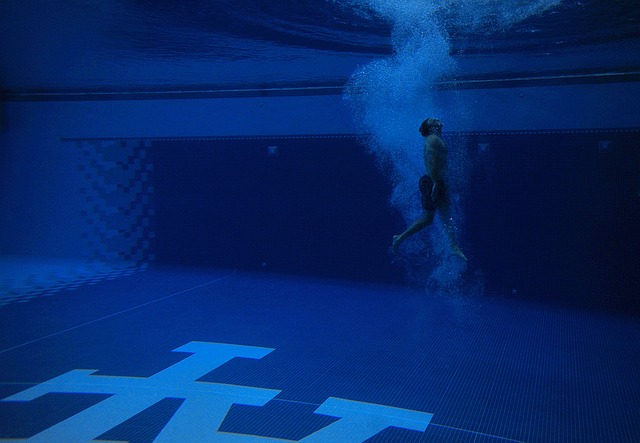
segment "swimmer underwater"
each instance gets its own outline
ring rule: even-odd
[[[399,248],[406,239],[422,230],[433,222],[434,216],[438,212],[449,238],[451,254],[467,261],[466,257],[457,244],[450,216],[450,203],[447,182],[447,161],[448,149],[442,138],[442,122],[435,118],[427,118],[420,126],[419,131],[425,139],[424,146],[424,158],[426,173],[419,179],[419,188],[421,195],[421,203],[423,211],[422,217],[417,220],[402,233],[393,237],[392,248],[395,254]]]

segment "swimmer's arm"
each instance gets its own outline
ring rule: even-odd
[[[439,180],[434,182],[431,193],[431,199],[434,203],[437,199],[438,194],[439,195],[441,187],[441,181]]]
[[[440,138],[433,136],[429,136],[426,141],[425,146],[425,164],[427,172],[435,183],[436,183],[443,179],[443,176],[445,172],[447,152],[446,147]]]

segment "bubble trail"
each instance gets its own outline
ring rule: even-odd
[[[464,128],[464,116],[473,112],[472,107],[464,103],[440,103],[432,88],[436,82],[455,71],[456,64],[450,53],[449,28],[488,32],[507,29],[513,24],[557,6],[561,0],[478,0],[471,2],[461,2],[450,0],[333,0],[355,10],[379,15],[391,24],[391,43],[394,51],[391,56],[373,61],[354,72],[345,89],[345,98],[353,109],[355,121],[361,131],[368,134],[367,145],[389,172],[393,188],[390,205],[400,211],[407,224],[413,222],[420,214],[419,198],[416,193],[418,179],[424,172],[422,153],[423,140],[418,131],[419,124],[427,117],[438,117],[445,123],[444,136],[446,142],[446,122],[455,120]],[[442,287],[453,286],[467,266],[451,260],[448,253],[448,241],[435,217],[435,224],[402,245],[409,280],[423,281]],[[454,152],[455,146],[449,145],[449,169],[452,206],[451,211],[459,237],[462,220],[459,208],[460,190],[464,185],[465,169],[469,166],[462,152]]]

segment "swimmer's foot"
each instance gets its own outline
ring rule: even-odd
[[[468,262],[468,260],[467,258],[458,246],[452,246],[451,250],[451,254],[460,258],[466,262]]]
[[[397,253],[397,251],[402,241],[401,240],[401,236],[399,235],[395,235],[393,236],[392,247],[393,253]]]

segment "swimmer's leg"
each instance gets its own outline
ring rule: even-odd
[[[444,228],[449,238],[450,244],[450,250],[451,254],[456,256],[464,260],[464,261],[468,261],[467,257],[464,254],[459,247],[455,237],[455,233],[451,218],[448,204],[445,204],[438,209],[440,217],[443,223]]]
[[[405,231],[401,234],[393,236],[392,248],[394,253],[396,253],[401,244],[408,238],[413,235],[420,231],[432,223],[435,213],[434,211],[427,211],[423,217],[419,219],[415,222]]]

